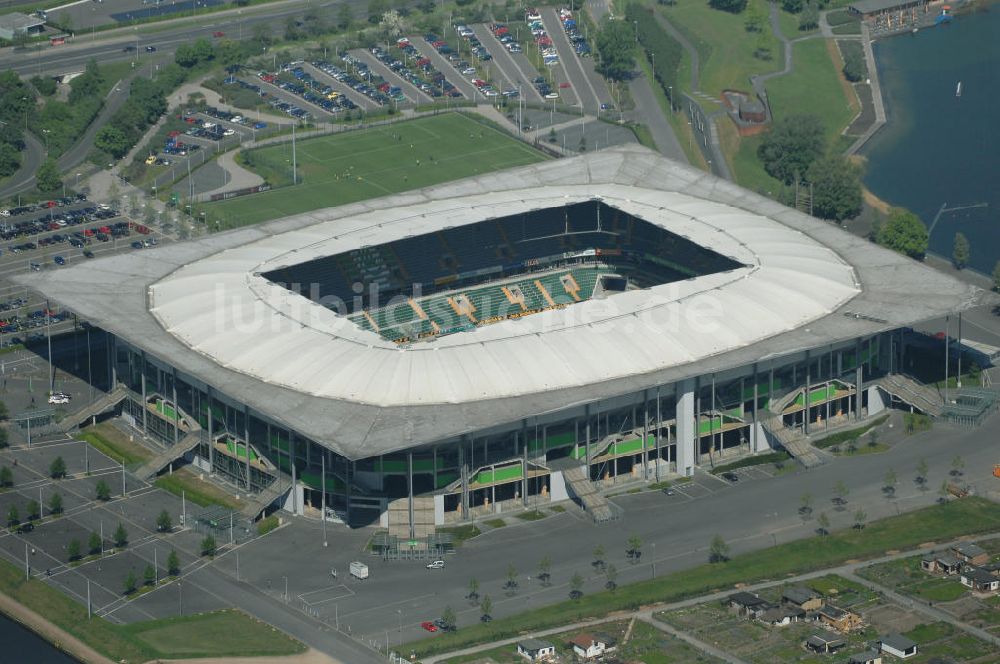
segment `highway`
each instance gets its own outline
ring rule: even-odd
[[[283,29],[287,18],[301,15],[310,8],[332,11],[344,2],[330,1],[311,6],[303,0],[284,0],[255,8],[233,9],[202,16],[172,19],[137,27],[123,27],[92,35],[78,33],[74,40],[61,46],[44,46],[26,51],[9,48],[0,49],[0,69],[12,69],[22,75],[58,75],[82,70],[91,57],[100,62],[135,59],[140,69],[173,53],[179,45],[202,37],[212,39],[213,32],[224,32],[226,39],[236,40],[250,38],[256,26],[262,25],[270,31]],[[345,0],[358,15],[366,5],[362,0]],[[139,53],[122,51],[125,46],[136,45],[138,39]],[[143,51],[146,46],[156,46],[157,54],[147,54]]]

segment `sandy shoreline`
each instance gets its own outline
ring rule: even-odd
[[[63,652],[87,664],[118,664],[113,660],[108,658],[34,611],[6,595],[0,593],[0,613],[30,630]],[[247,662],[254,664],[342,664],[342,662],[311,648],[305,652],[296,655],[253,657],[217,657],[193,659],[161,659],[151,660],[150,664],[239,664]]]
[[[0,593],[0,612],[29,629],[50,643],[55,647],[88,664],[115,664],[113,660],[109,659],[64,630],[54,624],[39,614],[6,595]]]

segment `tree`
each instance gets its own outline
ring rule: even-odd
[[[922,259],[927,249],[929,236],[926,226],[914,213],[902,208],[893,208],[890,212],[887,220],[881,225],[877,234],[876,240],[880,245],[916,259]]]
[[[511,562],[507,567],[506,576],[506,580],[504,586],[510,593],[515,593],[518,586],[517,575],[517,570]]]
[[[632,535],[628,538],[627,545],[628,547],[626,551],[627,556],[633,563],[637,562],[641,556],[642,539],[637,535]]]
[[[12,504],[8,509],[7,518],[7,525],[12,528],[16,526],[20,523],[20,515],[17,506]]]
[[[584,582],[584,578],[579,572],[575,572],[570,580],[570,587],[571,589],[569,595],[571,599],[576,600],[580,599],[583,595],[582,589]]]
[[[97,132],[95,139],[95,147],[110,155],[115,159],[119,159],[127,154],[131,146],[129,139],[126,135],[119,127],[111,125],[106,125]]]
[[[95,487],[95,494],[97,499],[101,501],[106,501],[110,500],[110,489],[107,483],[103,480],[99,480]]]
[[[492,619],[491,613],[492,607],[492,600],[488,594],[482,597],[480,604],[481,618],[481,622],[490,622]]]
[[[31,78],[31,85],[42,95],[47,97],[55,94],[57,87],[55,80],[50,77],[44,77],[37,75]]]
[[[214,556],[216,552],[216,541],[212,535],[207,535],[201,542],[201,548],[200,546],[201,555],[206,556]]]
[[[466,598],[472,601],[476,601],[479,597],[479,582],[475,577],[471,577],[469,581],[468,588],[469,586],[469,591]]]
[[[729,546],[720,535],[715,535],[710,542],[709,551],[709,563],[719,563],[728,561],[729,557]]]
[[[809,2],[805,4],[800,16],[798,30],[805,31],[816,29],[819,24],[819,11],[815,3]]]
[[[886,473],[883,479],[883,492],[888,497],[894,496],[898,479],[897,474],[891,467]]]
[[[388,0],[370,0],[367,10],[367,19],[370,24],[375,25],[379,23],[383,14],[390,9],[390,5]]]
[[[753,56],[758,59],[764,61],[770,61],[773,56],[773,44],[771,38],[765,30],[758,33],[754,43],[754,47]]]
[[[950,474],[955,477],[960,476],[964,474],[964,468],[965,464],[963,458],[960,456],[955,456],[952,461],[952,468]]]
[[[970,254],[970,244],[964,233],[958,232],[954,238],[952,258],[956,268],[961,269],[965,268],[969,262]]]
[[[592,553],[593,559],[592,566],[599,568],[603,568],[606,564],[605,555],[606,557],[605,548],[601,545],[597,545],[594,549]]]
[[[177,576],[180,571],[180,561],[176,550],[171,550],[171,551],[167,559],[167,571],[170,576]]]
[[[606,18],[602,23],[594,42],[598,53],[598,71],[606,77],[618,81],[624,80],[630,76],[635,66],[635,33],[631,24],[621,20],[611,20]]]
[[[5,466],[0,467],[0,487],[9,487],[13,485],[12,471],[9,467]]]
[[[825,536],[825,535],[829,534],[830,521],[825,512],[821,512],[817,520],[818,527],[817,532],[821,535]]]
[[[847,497],[849,494],[849,489],[843,481],[838,481],[833,488],[834,496],[833,500],[836,505],[841,506],[847,503]]]
[[[156,578],[156,573],[155,569],[152,564],[147,564],[144,570],[143,576],[145,585],[150,586],[154,585]]]
[[[758,149],[757,154],[768,174],[788,185],[805,176],[813,162],[822,155],[825,149],[824,129],[821,121],[817,116],[806,114],[795,114],[775,122],[771,131],[764,138]]]
[[[606,580],[605,587],[612,592],[618,587],[616,581],[618,573],[616,568],[612,563],[605,568],[605,574]]]
[[[551,578],[551,560],[548,555],[541,559],[538,568],[539,569],[537,577],[543,586],[548,586]]]
[[[339,6],[336,17],[336,25],[339,30],[344,31],[350,27],[353,19],[351,8],[347,3],[344,3]]]
[[[927,476],[929,471],[927,462],[925,458],[921,458],[918,463],[915,470],[916,470],[915,482],[923,489],[927,481]]]
[[[877,447],[879,435],[877,430],[873,429],[869,434],[868,441],[867,445],[871,448]]]
[[[92,532],[88,539],[88,551],[91,555],[103,552],[103,543],[100,535],[96,532]]]
[[[5,421],[9,419],[9,411],[4,401],[0,401],[0,421]]]
[[[126,577],[124,584],[124,594],[128,595],[134,593],[136,589],[137,585],[137,579],[134,571],[130,569]]]
[[[9,444],[9,440],[8,433],[7,429],[0,426],[0,449],[8,448]]]
[[[48,505],[50,513],[54,515],[62,514],[63,510],[63,501],[60,493],[53,493],[50,497]]]
[[[49,469],[50,477],[54,479],[60,479],[65,477],[67,473],[66,465],[64,460],[61,456],[57,456],[51,463]]]
[[[745,15],[744,23],[744,27],[747,32],[759,33],[763,31],[767,17],[766,13],[757,2],[750,3]]]
[[[30,500],[27,504],[26,509],[26,517],[30,523],[40,518],[40,506],[38,501],[34,500]]]
[[[812,506],[813,502],[813,496],[808,492],[800,495],[800,502],[799,513],[803,515],[811,514],[813,510]]]
[[[862,509],[860,508],[854,512],[854,527],[858,530],[862,530],[865,526],[867,519],[867,513]]]
[[[817,160],[810,166],[806,175],[813,188],[813,214],[818,217],[838,221],[856,217],[862,210],[862,190],[860,169],[842,155],[831,155]]]
[[[787,12],[792,13],[798,13],[804,9],[805,0],[782,0],[782,9]]]
[[[452,631],[456,629],[457,619],[455,612],[450,606],[446,606],[443,610],[441,620],[443,625],[442,627],[444,631]]]
[[[1000,291],[1000,260],[995,265],[992,274],[993,290]]]
[[[74,538],[67,544],[67,558],[70,563],[79,559],[81,555],[81,544],[79,539]]]
[[[742,13],[747,6],[748,0],[709,0],[709,6],[718,10],[736,14]]]
[[[50,157],[43,162],[36,172],[36,187],[42,192],[51,193],[59,191],[63,185],[60,172],[55,160]]]
[[[164,509],[161,511],[156,520],[156,527],[159,532],[169,532],[172,528],[172,520],[168,511]]]
[[[124,548],[128,542],[128,534],[123,524],[119,521],[118,525],[113,534],[113,541],[116,548]]]
[[[939,497],[938,502],[943,504],[943,503],[947,502],[948,497],[950,494],[949,488],[949,484],[948,480],[943,480],[941,485],[939,488]]]
[[[847,52],[843,54],[844,64],[842,70],[846,79],[851,82],[859,82],[867,76],[867,66],[860,48],[858,49],[850,48]]]

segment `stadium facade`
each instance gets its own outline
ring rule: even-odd
[[[26,284],[108,332],[111,397],[128,421],[165,447],[151,473],[179,456],[272,504],[298,512],[325,505],[355,524],[378,522],[419,543],[439,525],[569,497],[579,499],[597,520],[615,516],[597,490],[610,483],[691,475],[695,467],[780,446],[807,460],[807,436],[874,416],[888,404],[885,377],[895,375],[904,354],[902,328],[978,305],[982,291],[726,181],[638,148],[622,148],[525,167],[295,217],[22,278]]]

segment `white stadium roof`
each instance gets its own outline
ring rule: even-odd
[[[848,233],[704,173],[639,148],[622,148],[486,175],[428,189],[305,214],[267,224],[20,278],[26,283],[98,325],[236,399],[351,458],[361,458],[500,425],[599,399],[903,326],[976,305],[981,291]],[[534,209],[553,207],[596,198],[742,263],[733,270],[619,294],[402,347],[265,278],[261,273],[352,249]]]

